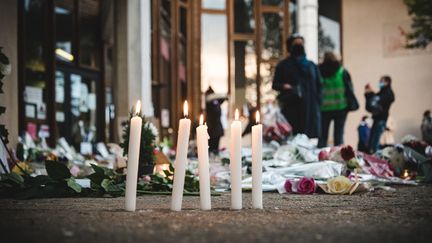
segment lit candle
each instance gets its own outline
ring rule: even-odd
[[[252,200],[253,208],[261,209],[263,208],[262,197],[262,126],[263,125],[259,124],[260,118],[260,114],[258,110],[256,113],[256,122],[257,124],[252,127]]]
[[[184,186],[186,166],[187,162],[187,156],[189,141],[191,121],[187,118],[188,114],[188,105],[186,100],[184,103],[184,116],[186,117],[180,120],[179,125],[177,143],[176,157],[174,167],[174,178],[172,194],[171,210],[176,211],[180,211],[182,207],[182,202]]]
[[[201,113],[199,125],[196,129],[197,139],[197,145],[199,165],[199,176],[200,198],[201,210],[210,210],[211,208],[210,180],[209,171],[209,161],[208,148],[209,150],[208,142],[209,136],[207,130],[207,126],[203,120],[203,116]]]
[[[137,101],[135,109],[135,116],[132,117],[130,123],[129,144],[128,155],[127,172],[126,181],[125,204],[125,209],[128,211],[136,211],[136,194],[138,171],[138,164],[140,151],[141,133],[142,123],[142,119],[139,115],[141,109],[141,105],[140,101]]]
[[[239,120],[239,113],[237,108],[235,111],[235,120],[231,123],[230,138],[230,160],[231,182],[231,209],[238,210],[242,209],[242,195],[241,180],[242,176],[241,145],[241,138],[242,128],[241,123]]]

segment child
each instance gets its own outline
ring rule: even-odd
[[[368,117],[369,116],[363,116],[359,125],[357,129],[358,131],[359,142],[358,143],[358,151],[364,152],[368,152],[368,144],[370,133],[370,127],[369,127],[367,122],[366,121]]]

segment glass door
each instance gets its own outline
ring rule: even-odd
[[[101,131],[97,127],[98,119],[104,119],[97,116],[98,109],[97,102],[98,98],[99,82],[98,75],[82,72],[75,70],[69,70],[66,68],[58,68],[56,72],[55,85],[56,92],[55,99],[55,116],[57,127],[56,131],[59,138],[63,137],[79,151],[81,142],[93,143],[97,141],[97,133]]]
[[[230,86],[234,92],[231,92],[231,105],[235,104],[236,108],[243,108],[243,114],[248,115],[250,110],[253,110],[268,102],[274,101],[276,96],[275,92],[271,89],[274,69],[279,60],[284,58],[286,52],[284,42],[288,35],[289,29],[289,0],[264,0],[260,1],[248,0],[228,0],[230,7],[229,46],[230,60]]]

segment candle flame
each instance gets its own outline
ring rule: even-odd
[[[135,114],[138,115],[140,113],[141,109],[141,104],[140,100],[138,100],[135,107]]]
[[[256,113],[256,123],[258,124],[260,121],[260,114],[258,110]]]
[[[407,178],[409,175],[408,170],[404,170],[403,177]]]
[[[202,115],[201,113],[199,121],[199,125],[203,125],[204,121],[203,113]]]
[[[183,108],[184,112],[184,116],[187,117],[188,115],[188,106],[187,99],[184,103]]]
[[[237,108],[235,111],[235,120],[239,120],[239,112]]]

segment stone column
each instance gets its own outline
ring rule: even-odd
[[[151,16],[150,12],[151,8],[151,1],[129,0],[126,1],[115,1],[115,77],[113,81],[113,91],[114,101],[116,108],[116,123],[118,127],[121,121],[127,118],[130,110],[135,104],[138,99],[142,99],[142,110],[145,116],[149,117],[153,117],[153,107],[151,93]],[[117,136],[114,136],[116,141],[120,141],[121,135],[121,130],[117,129]]]
[[[0,44],[3,48],[3,53],[8,57],[12,67],[11,73],[3,78],[3,88],[4,93],[0,94],[0,106],[6,106],[6,112],[0,116],[0,124],[4,124],[9,133],[9,142],[8,147],[15,148],[18,138],[18,99],[20,98],[18,92],[18,27],[17,23],[18,19],[18,1],[10,0],[0,1]]]
[[[298,0],[298,11],[297,18],[299,34],[303,36],[305,40],[305,45],[306,53],[308,58],[316,63],[318,62],[318,0]]]
[[[140,21],[141,29],[140,27],[141,47],[141,94],[143,106],[143,112],[145,116],[149,117],[153,117],[154,113],[152,101],[152,82],[151,78],[152,76],[151,72],[152,68],[151,57],[151,1],[140,1]]]

